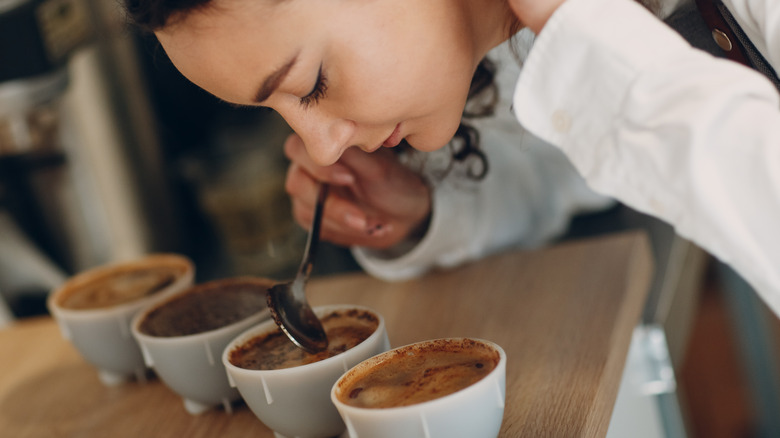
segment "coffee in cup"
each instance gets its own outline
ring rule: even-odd
[[[288,340],[272,320],[266,321],[246,331],[234,339],[224,350],[222,360],[227,370],[231,383],[237,387],[246,403],[257,417],[272,430],[277,438],[331,438],[340,435],[345,429],[345,425],[330,399],[330,391],[334,383],[344,372],[362,360],[387,350],[389,343],[383,317],[377,312],[365,307],[353,305],[314,306],[313,311],[322,322],[329,339],[329,351],[315,356],[305,353]]]
[[[60,327],[63,336],[72,343],[86,360],[98,368],[100,380],[107,385],[118,384],[134,376],[139,380],[145,380],[147,369],[138,345],[131,335],[130,322],[135,315],[145,308],[192,285],[194,277],[194,265],[188,258],[173,254],[153,254],[135,260],[103,265],[80,273],[68,279],[65,283],[50,294],[47,300],[48,308]]]
[[[274,330],[270,332],[261,334],[248,340],[230,352],[229,359],[230,363],[240,368],[256,370],[268,370],[289,368],[319,361],[339,354],[361,343],[375,332],[379,324],[379,320],[375,314],[366,310],[352,308],[350,309],[338,309],[324,315],[320,319],[328,339],[328,346],[326,350],[313,354],[306,352],[291,342],[281,330]]]
[[[361,370],[346,380],[339,394],[339,400],[347,405],[366,408],[386,408],[406,406],[424,402],[449,395],[467,387],[482,379],[495,369],[501,359],[498,351],[480,342],[470,339],[460,340],[442,339],[430,342],[423,348],[410,348],[394,351],[374,366]]]
[[[492,342],[470,338],[448,338],[420,342],[397,348],[365,360],[348,371],[336,382],[331,391],[331,399],[345,422],[351,438],[388,438],[402,436],[406,438],[449,438],[496,437],[499,432],[504,411],[506,356],[502,348]]]
[[[169,264],[156,266],[133,266],[123,265],[85,284],[68,288],[58,297],[57,303],[64,309],[82,310],[106,308],[134,301],[157,294],[173,283],[185,273],[188,268],[184,265],[173,265]]]
[[[266,291],[273,283],[267,280],[245,278],[247,279],[238,279],[217,280],[199,285],[162,303],[146,313],[138,328],[141,333],[156,337],[172,337],[192,335],[224,327],[258,313],[266,309]]]
[[[153,368],[165,385],[182,397],[185,410],[192,414],[198,414],[221,404],[227,412],[232,412],[232,402],[240,398],[238,391],[230,386],[225,370],[220,358],[225,347],[231,339],[248,328],[270,317],[266,304],[266,290],[275,283],[269,279],[250,277],[239,277],[211,281],[190,287],[146,309],[135,317],[132,324],[132,334],[139,342],[147,365]]]

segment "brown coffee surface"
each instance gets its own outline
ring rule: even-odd
[[[244,319],[261,311],[266,308],[265,290],[272,284],[270,282],[250,281],[228,281],[220,280],[196,286],[157,306],[146,315],[139,325],[139,331],[150,336],[163,337],[185,336],[217,329]]]
[[[387,359],[366,369],[358,370],[342,382],[339,401],[352,406],[367,408],[386,408],[406,406],[424,402],[448,395],[474,384],[495,369],[500,359],[499,353],[487,345],[477,341],[467,340],[438,340],[421,348],[414,346],[390,352]]]
[[[373,334],[379,325],[379,320],[373,313],[358,309],[332,311],[320,319],[328,339],[328,347],[325,351],[315,354],[307,353],[294,344],[278,329],[252,338],[230,352],[229,361],[234,365],[241,368],[256,370],[266,370],[290,368],[315,362],[334,356],[356,346]]]
[[[119,269],[115,272],[111,272],[85,284],[71,289],[64,294],[59,303],[63,308],[80,310],[106,308],[130,302],[156,293],[161,291],[171,284],[184,273],[184,268],[176,266],[159,266],[155,267],[140,267],[136,269]]]

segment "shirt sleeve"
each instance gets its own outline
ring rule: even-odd
[[[560,147],[595,189],[613,196],[630,206],[671,223],[680,235],[690,239],[736,269],[753,286],[776,313],[780,314],[780,123],[780,100],[772,84],[758,73],[733,62],[715,58],[688,45],[681,37],[632,0],[568,0],[558,9],[538,36],[517,83],[514,98],[515,115],[527,128],[545,140]]]
[[[398,281],[416,277],[434,268],[450,268],[508,248],[531,248],[543,245],[567,231],[570,220],[575,214],[602,209],[614,204],[613,200],[590,190],[565,156],[557,150],[526,133],[528,139],[520,146],[516,131],[512,137],[513,143],[497,147],[496,143],[484,148],[490,160],[490,170],[485,179],[478,182],[469,182],[462,179],[447,180],[437,185],[433,192],[432,217],[427,231],[419,242],[414,242],[407,251],[399,255],[389,251],[378,251],[367,248],[355,247],[352,252],[360,266],[372,275],[390,281]],[[485,131],[484,140],[497,136],[496,131]]]

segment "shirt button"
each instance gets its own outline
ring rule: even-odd
[[[663,215],[663,214],[665,210],[665,206],[663,202],[657,198],[655,197],[651,197],[649,201],[652,212],[659,215]]]
[[[571,116],[564,110],[555,110],[552,115],[552,124],[553,128],[556,132],[563,133],[568,133],[571,127]]]
[[[712,36],[717,45],[722,49],[727,52],[731,51],[733,47],[732,43],[727,35],[722,31],[718,29],[714,29],[712,32]]]

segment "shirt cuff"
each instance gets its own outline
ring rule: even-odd
[[[475,208],[475,197],[464,194],[463,189],[444,184],[433,190],[433,203],[429,228],[421,240],[403,255],[364,247],[352,247],[352,254],[364,270],[373,276],[388,281],[401,281],[419,276],[434,267],[450,267],[458,264],[469,257],[468,252],[472,240],[467,234],[475,231],[474,224],[467,223],[475,216],[457,213]],[[458,194],[454,190],[462,190]]]

